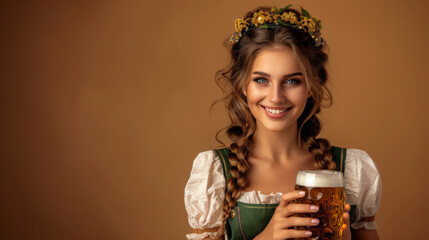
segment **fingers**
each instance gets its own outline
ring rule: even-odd
[[[285,230],[283,231],[279,231],[273,234],[273,238],[276,239],[287,239],[294,238],[292,239],[299,238],[303,238],[310,237],[312,234],[312,232],[310,231],[289,230]]]
[[[344,209],[345,212],[349,213],[351,209],[351,206],[350,205],[346,203]]]
[[[303,191],[294,191],[282,195],[282,198],[280,202],[278,207],[282,208],[289,204],[290,201],[300,198],[305,196],[305,192]]]
[[[350,219],[350,215],[347,213],[343,213],[343,222],[344,224],[348,224]]]
[[[288,218],[284,218],[283,221],[276,222],[275,224],[275,228],[278,229],[287,229],[294,226],[317,226],[320,222],[320,220],[316,218],[310,218],[294,217],[290,217]]]
[[[350,224],[350,217],[349,213],[351,208],[349,204],[345,204],[345,206],[343,216],[343,222],[342,229],[343,231],[347,229],[349,224]]]
[[[319,207],[317,205],[303,204],[290,204],[285,207],[279,212],[279,216],[283,217],[287,217],[297,213],[314,213],[319,211]]]
[[[282,201],[290,201],[295,199],[300,198],[305,196],[305,192],[303,191],[292,191],[294,192],[290,192],[282,195]]]
[[[350,219],[350,215],[349,213],[351,208],[349,204],[345,204],[345,206],[343,216],[343,221],[345,224],[349,224]]]
[[[304,197],[305,196],[305,192],[301,191],[293,191],[295,192],[290,192],[283,195],[278,207],[277,206],[276,212],[278,216],[282,218],[286,218],[294,214],[299,213],[313,213],[318,211],[319,207],[316,205],[305,204],[301,204],[289,203],[293,200]]]

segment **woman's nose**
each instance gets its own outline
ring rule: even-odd
[[[275,103],[279,103],[284,102],[286,98],[284,94],[283,90],[281,86],[272,86],[270,95],[270,100]]]

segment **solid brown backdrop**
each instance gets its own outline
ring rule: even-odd
[[[228,122],[221,103],[209,112],[210,103],[223,96],[214,82],[214,73],[226,64],[227,53],[222,43],[233,31],[233,20],[258,5],[285,6],[285,1],[167,0],[161,1],[11,1],[2,4],[0,17],[1,37],[1,155],[0,239],[183,239],[189,228],[183,202],[184,187],[189,176],[192,162],[198,152],[213,149],[218,145],[214,138],[216,131]],[[382,203],[377,218],[379,235],[384,239],[424,239],[429,233],[426,216],[428,212],[426,183],[428,174],[427,140],[429,119],[427,70],[429,49],[426,12],[429,8],[428,1],[377,1],[310,0],[290,2],[303,6],[323,22],[323,35],[329,46],[330,87],[334,97],[334,106],[321,112],[324,127],[321,135],[336,145],[364,149],[372,156],[379,168],[383,183]]]

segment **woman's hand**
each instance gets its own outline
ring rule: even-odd
[[[350,217],[349,212],[351,208],[349,204],[345,204],[345,209],[344,207],[345,212],[343,214],[343,225],[342,240],[351,240],[350,222]]]
[[[302,231],[298,230],[290,229],[290,227],[297,226],[315,226],[319,224],[319,220],[316,218],[305,218],[292,216],[297,213],[313,213],[319,210],[318,206],[314,205],[304,204],[298,204],[290,203],[290,201],[300,198],[305,196],[305,192],[295,191],[288,193],[282,195],[282,198],[271,219],[264,231],[259,234],[254,240],[275,240],[279,239],[302,238],[309,237],[312,235],[311,231]]]

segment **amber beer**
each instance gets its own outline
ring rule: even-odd
[[[343,174],[337,171],[323,170],[308,170],[306,171],[299,171],[297,176],[295,189],[306,193],[305,196],[294,201],[296,203],[310,204],[319,206],[319,211],[316,213],[308,213],[296,214],[300,217],[306,217],[317,218],[321,221],[318,226],[298,226],[294,228],[298,230],[312,231],[313,235],[307,239],[332,240],[339,240],[342,236],[342,229],[343,221],[342,217],[344,210],[345,193],[344,192]]]

